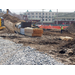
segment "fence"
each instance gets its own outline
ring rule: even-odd
[[[58,26],[50,25],[38,25],[39,28],[48,29],[61,29],[61,26],[63,26],[63,29],[67,28],[69,26],[64,26],[62,25]]]

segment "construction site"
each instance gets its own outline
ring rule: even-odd
[[[75,23],[72,24],[64,28],[62,34],[61,31],[60,27],[59,29],[54,28],[50,29],[44,29],[38,26],[37,28],[37,26],[33,26],[32,24],[27,26],[25,23],[29,23],[24,20],[20,20],[19,18],[9,15],[11,14],[5,13],[7,14],[2,14],[2,16],[4,19],[4,24],[5,28],[2,28],[0,31],[0,37],[4,38],[3,39],[12,41],[18,44],[23,44],[25,46],[30,46],[32,48],[36,49],[36,50],[45,54],[45,53],[50,56],[54,58],[56,60],[60,62],[65,64],[66,65],[75,65]],[[23,26],[21,26],[22,24],[23,22]],[[22,33],[21,31],[22,29]],[[21,27],[18,27],[19,26]]]

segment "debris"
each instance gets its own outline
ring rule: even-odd
[[[59,40],[60,39],[66,41],[72,41],[74,39],[72,37],[64,36],[60,36]]]
[[[75,23],[72,24],[63,30],[66,30],[71,33],[75,33]]]

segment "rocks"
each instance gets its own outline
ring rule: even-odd
[[[37,51],[34,49],[28,46],[28,47],[22,45],[24,44],[17,44],[11,41],[7,40],[5,40],[1,38],[0,41],[0,64],[5,65],[62,65],[62,63],[60,63],[55,60],[50,56],[49,56],[46,54],[40,53],[42,52]]]

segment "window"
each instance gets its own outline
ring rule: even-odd
[[[48,14],[51,15],[51,13]]]
[[[51,14],[54,15],[54,13]]]
[[[51,21],[51,19],[48,20]]]
[[[30,13],[27,14],[30,15]]]
[[[34,15],[34,13],[31,14]]]
[[[38,14],[41,15],[41,13]]]
[[[47,16],[46,17],[47,19]]]
[[[72,20],[74,20],[73,18]]]
[[[44,16],[44,13],[43,14]]]
[[[48,17],[51,18],[51,16]]]
[[[30,18],[30,16],[27,17]]]
[[[38,14],[37,12],[36,15]]]
[[[41,18],[41,16],[38,17]]]
[[[47,22],[47,19],[46,20]]]
[[[43,17],[44,19],[44,16]]]
[[[66,20],[70,20],[72,19],[68,19]]]
[[[34,18],[34,16],[31,17]]]
[[[35,17],[38,18],[38,16]]]
[[[57,13],[54,14],[57,15]]]
[[[54,19],[51,20],[54,21]]]
[[[44,19],[43,20],[44,22]]]

